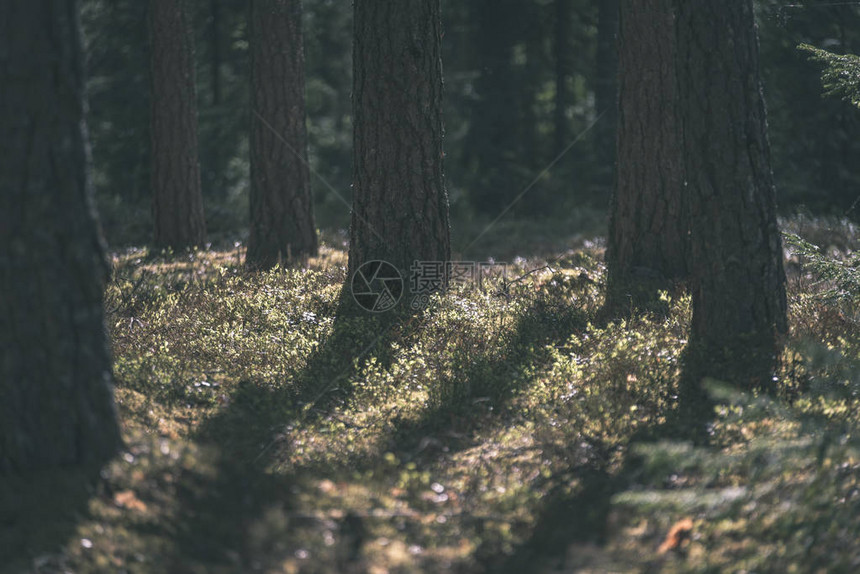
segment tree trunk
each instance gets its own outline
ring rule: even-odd
[[[442,165],[443,157],[441,32],[439,0],[404,0],[388,3],[365,0],[355,0],[354,86],[353,95],[354,119],[354,198],[349,255],[350,278],[363,263],[373,260],[384,260],[394,265],[406,280],[410,275],[410,267],[415,260],[447,262],[450,258],[450,244],[447,194],[444,186]]]
[[[0,474],[75,464],[98,464],[113,455],[121,444],[113,401],[111,368],[103,322],[103,284],[108,269],[92,203],[84,115],[84,78],[77,1],[66,0],[50,2],[6,2],[0,5],[0,55],[0,85],[4,86],[0,103],[0,246],[0,416]]]
[[[721,0],[674,0],[677,31],[676,69],[686,186],[691,222],[689,262],[693,309],[689,360],[696,379],[708,376],[754,388],[773,389],[772,375],[787,327],[785,282],[780,234],[776,222],[775,198],[766,128],[766,116],[759,74],[758,47],[752,0],[729,2]]]
[[[517,97],[519,101],[518,126],[520,154],[520,164],[532,172],[538,172],[546,166],[546,161],[541,152],[542,139],[538,132],[537,93],[541,87],[542,55],[544,37],[539,6],[528,2],[520,11],[522,29],[520,34],[523,38],[526,61],[516,75],[522,79],[517,84]],[[532,200],[535,202],[520,203],[516,205],[527,214],[544,213],[545,203]]]
[[[222,102],[221,77],[222,56],[221,45],[221,0],[210,0],[210,10],[212,21],[212,25],[210,33],[210,51],[211,81],[210,85],[212,102],[212,106],[219,106]]]
[[[559,154],[570,144],[570,138],[569,121],[567,113],[571,103],[571,92],[569,88],[569,82],[573,72],[573,50],[571,44],[573,9],[573,0],[555,0],[555,37],[554,41],[555,69],[554,135],[554,154]]]
[[[301,0],[252,0],[251,5],[251,96],[252,108],[250,144],[251,180],[250,200],[251,222],[247,259],[249,267],[270,268],[282,261],[285,265],[317,254],[317,239],[314,223],[308,162],[305,104],[304,55],[302,44]]]
[[[205,244],[205,221],[202,202],[198,154],[197,111],[192,31],[185,0],[150,0],[151,76],[151,116],[153,213],[155,225],[155,245],[161,247],[183,248]]]
[[[674,19],[671,0],[622,0],[619,39],[620,78],[617,150],[618,160],[615,189],[612,204],[607,261],[608,275],[607,308],[614,311],[648,305],[656,300],[658,290],[668,288],[672,281],[686,277],[685,245],[688,239],[688,225],[683,206],[683,188],[682,153],[676,109],[677,100],[674,69],[675,47]]]
[[[601,172],[600,180],[607,186],[611,186],[614,179],[615,171],[618,95],[618,44],[617,39],[619,28],[619,0],[598,0],[598,18],[595,83],[595,106],[597,115],[602,118],[595,127],[597,159]],[[649,4],[646,0],[643,4]]]
[[[471,3],[470,18],[476,25],[475,48],[481,73],[475,81],[476,98],[471,113],[471,126],[466,147],[468,171],[481,174],[477,177],[478,185],[469,192],[470,203],[476,211],[486,214],[499,214],[521,190],[521,176],[515,168],[520,160],[521,145],[519,139],[521,114],[517,95],[522,92],[517,83],[512,62],[515,44],[520,38],[521,5],[517,0],[477,0]]]

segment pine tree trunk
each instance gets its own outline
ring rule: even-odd
[[[444,186],[442,165],[443,157],[441,32],[439,0],[404,0],[388,3],[365,0],[355,0],[354,86],[354,199],[349,256],[350,277],[364,262],[383,259],[395,266],[407,280],[413,261],[449,261],[450,247],[447,193]]]
[[[210,0],[210,12],[212,20],[210,35],[210,56],[211,78],[210,86],[212,106],[220,106],[222,102],[221,75],[222,59],[221,36],[221,0]]]
[[[676,109],[677,99],[674,68],[675,36],[672,0],[622,0],[619,39],[620,76],[617,151],[618,157],[615,190],[612,203],[607,261],[608,272],[607,309],[614,310],[645,306],[656,299],[657,291],[686,276],[685,244],[688,240],[687,221],[683,206],[682,151]]]
[[[512,201],[522,188],[513,165],[518,160],[517,153],[520,149],[519,134],[520,111],[517,97],[520,91],[512,64],[514,46],[519,39],[521,18],[519,2],[515,0],[478,0],[471,4],[470,17],[477,29],[475,35],[475,48],[481,72],[475,82],[476,99],[471,112],[471,123],[466,150],[467,171],[481,174],[476,178],[479,183],[469,194],[469,200],[476,211],[486,214],[498,214]]]
[[[150,0],[151,86],[152,188],[156,246],[178,248],[205,244],[206,237],[198,156],[197,111],[192,29],[185,0]]]
[[[516,75],[521,79],[517,82],[518,116],[519,164],[534,172],[538,172],[546,166],[546,160],[542,157],[541,148],[542,139],[538,132],[537,93],[542,82],[541,73],[543,44],[545,39],[542,30],[539,6],[528,4],[520,9],[522,32],[526,61]],[[541,213],[542,201],[520,202],[515,206],[527,214]]]
[[[121,444],[113,402],[111,367],[103,321],[103,283],[108,270],[92,203],[84,115],[84,77],[77,1],[65,0],[52,2],[6,2],[0,5],[0,55],[0,87],[0,246],[0,437],[0,473],[49,468],[64,465],[101,463],[115,453]]]
[[[595,83],[595,110],[600,120],[595,128],[597,158],[601,172],[600,181],[608,186],[612,184],[615,174],[618,92],[618,54],[619,0],[599,0]]]
[[[554,154],[559,154],[569,145],[570,136],[569,123],[567,112],[572,102],[569,86],[570,79],[573,74],[573,49],[571,45],[573,9],[573,0],[555,0],[555,36],[554,41],[555,75],[554,128]]]
[[[248,245],[247,262],[250,267],[270,268],[279,263],[300,262],[317,253],[317,240],[313,214],[308,163],[305,104],[304,57],[302,43],[301,0],[253,0],[251,4],[252,117],[250,142],[251,146],[251,227]]]
[[[709,376],[750,387],[773,388],[772,376],[783,335],[787,332],[785,281],[780,233],[776,222],[775,195],[766,130],[766,116],[759,74],[759,55],[752,0],[729,2],[723,0],[675,1],[677,36],[676,66],[686,185],[691,221],[690,265],[693,314],[690,344],[691,367],[698,378]]]

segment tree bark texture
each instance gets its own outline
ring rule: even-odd
[[[677,42],[676,69],[683,146],[685,193],[689,203],[691,239],[689,257],[693,310],[690,348],[698,374],[753,387],[770,388],[782,337],[787,331],[785,282],[780,233],[776,221],[775,195],[766,130],[766,116],[759,73],[759,55],[752,0],[675,0]]]
[[[302,44],[302,0],[252,0],[251,5],[251,59],[252,63],[251,94],[252,110],[250,138],[251,191],[250,195],[251,227],[248,245],[247,264],[253,267],[270,268],[281,262],[288,264],[317,254],[317,238],[314,223],[308,162],[305,102],[304,54]]]
[[[439,0],[405,0],[383,3],[367,0],[355,0],[354,86],[354,196],[349,257],[350,277],[365,261],[384,260],[397,267],[406,280],[413,261],[449,261],[450,255],[448,201],[443,178],[443,154],[441,32]]]
[[[677,117],[677,91],[674,67],[675,53],[675,36],[672,0],[622,0],[619,39],[619,58],[620,62],[616,181],[612,204],[607,258],[608,276],[607,309],[620,309],[645,305],[656,299],[658,290],[670,286],[671,281],[686,278],[686,246],[688,239],[688,218],[684,210],[683,172],[680,127]]]
[[[111,366],[103,321],[103,285],[108,269],[92,202],[85,123],[84,76],[77,0],[48,0],[36,2],[3,2],[0,9],[0,246],[0,473],[104,462],[120,447],[120,437],[113,401]]]
[[[155,226],[154,240],[157,247],[182,248],[204,244],[206,239],[205,222],[202,200],[198,152],[197,111],[192,27],[186,0],[149,0],[151,64],[151,112],[153,213]]]

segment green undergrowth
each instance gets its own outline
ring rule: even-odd
[[[242,249],[163,254],[133,248],[116,254],[105,301],[126,447],[91,488],[54,477],[77,496],[42,497],[52,508],[29,514],[28,486],[13,509],[17,535],[2,529],[9,572],[492,572],[811,571],[854,571],[860,557],[855,541],[860,522],[857,439],[860,350],[854,298],[829,296],[845,286],[819,266],[838,259],[841,270],[855,263],[853,238],[837,234],[824,246],[825,225],[794,219],[785,225],[807,241],[788,250],[792,333],[778,374],[780,395],[766,400],[711,384],[717,403],[708,446],[693,446],[672,420],[690,317],[690,300],[683,292],[664,293],[658,312],[608,319],[600,315],[604,277],[600,244],[587,242],[549,259],[511,258],[505,281],[459,286],[412,313],[371,314],[357,310],[343,289],[346,256],[340,247],[325,246],[306,268],[250,273],[242,269]]]

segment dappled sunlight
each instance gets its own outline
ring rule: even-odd
[[[175,256],[132,250],[113,256],[115,272],[106,297],[126,451],[104,471],[103,482],[58,560],[94,569],[120,564],[143,572],[181,566],[191,571],[226,572],[236,568],[265,571],[404,571],[548,568],[552,562],[587,571],[655,567],[678,570],[758,564],[763,560],[802,560],[778,534],[792,532],[818,512],[802,502],[809,497],[825,505],[842,499],[835,523],[852,529],[856,454],[843,431],[857,424],[856,369],[859,339],[832,302],[815,297],[812,280],[791,285],[793,335],[778,374],[784,403],[725,394],[711,427],[710,446],[691,446],[673,421],[691,312],[688,294],[663,292],[659,309],[608,320],[600,314],[605,269],[592,248],[547,257],[513,259],[504,281],[483,286],[458,285],[406,318],[343,312],[344,251],[330,249],[303,268],[248,274],[231,251],[201,251]],[[844,538],[839,532],[815,530],[817,536]],[[808,343],[813,333],[825,347]]]

